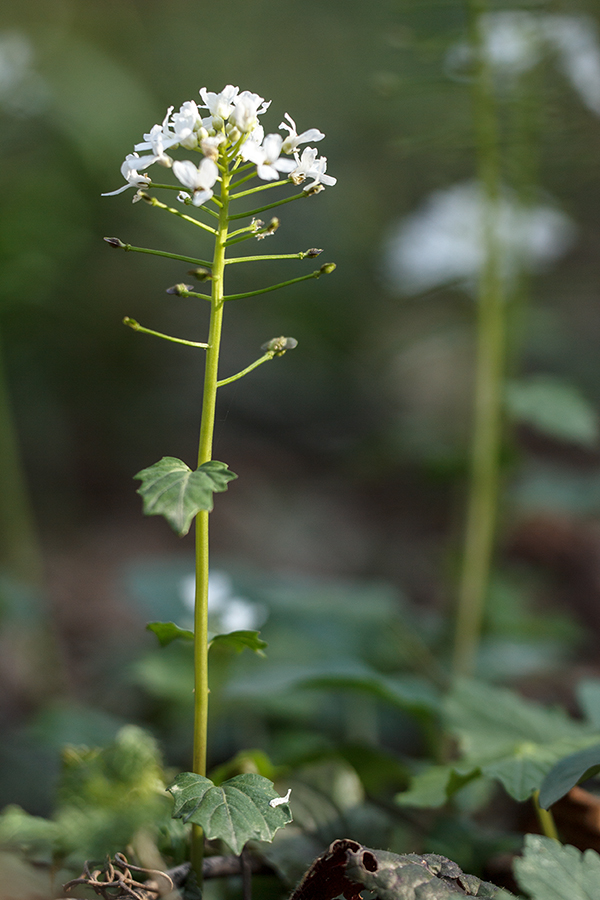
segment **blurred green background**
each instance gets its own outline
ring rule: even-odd
[[[195,459],[203,360],[196,352],[135,334],[120,324],[125,314],[158,331],[203,341],[207,317],[194,301],[164,294],[168,285],[187,280],[185,264],[112,250],[101,238],[114,235],[135,245],[203,256],[207,247],[179,221],[132,201],[132,192],[101,198],[122,184],[119,165],[168,107],[231,83],[273,100],[263,124],[273,132],[287,111],[302,130],[318,126],[327,136],[319,146],[339,184],[304,202],[281,207],[281,227],[264,252],[296,252],[316,245],[338,270],[329,278],[227,306],[222,372],[235,372],[257,357],[261,343],[279,334],[295,336],[299,349],[220,392],[215,455],[240,475],[213,513],[213,548],[223,569],[244,571],[235,587],[261,601],[254,578],[336,580],[348,586],[348,604],[359,606],[374,581],[429,615],[451,611],[464,514],[474,332],[472,186],[475,162],[464,5],[458,0],[400,0],[301,2],[154,0],[23,0],[0,10],[0,369],[4,381],[2,554],[4,562],[0,722],[6,733],[0,799],[45,812],[52,783],[38,767],[42,745],[49,761],[62,740],[104,740],[116,721],[141,720],[163,736],[177,765],[186,765],[185,725],[168,718],[155,688],[126,668],[152,647],[134,578],[148,560],[187,570],[193,539],[177,540],[162,520],[143,518],[132,475],[164,455]],[[490,631],[513,640],[511,652],[495,650],[501,677],[552,669],[572,648],[573,632],[561,618],[554,633],[526,610],[551,608],[579,619],[592,634],[600,631],[600,444],[598,440],[599,368],[600,51],[597,4],[589,0],[497,4],[488,34],[496,62],[502,153],[515,301],[511,327],[510,376],[518,380],[509,405],[514,423],[506,442],[502,527]],[[232,274],[231,290],[276,281],[273,265]],[[215,737],[214,764],[245,742],[242,727]],[[559,637],[560,652],[532,653],[529,641]],[[279,264],[290,278],[307,270],[296,262]],[[438,625],[433,630],[442,649],[448,633]],[[16,762],[34,777],[15,778]]]

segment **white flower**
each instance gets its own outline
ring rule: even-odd
[[[407,296],[457,281],[473,285],[479,276],[485,260],[484,232],[486,216],[492,214],[494,232],[500,254],[501,271],[504,278],[510,279],[519,271],[540,269],[559,258],[573,244],[575,229],[570,219],[554,207],[544,204],[524,206],[509,191],[503,191],[494,209],[489,208],[478,184],[473,182],[464,182],[431,194],[416,211],[399,222],[389,236],[385,252],[385,266],[390,284]]]
[[[303,132],[299,135],[297,134],[295,121],[285,112],[284,117],[290,124],[284,122],[280,123],[279,128],[285,129],[289,132],[289,136],[283,141],[281,152],[288,154],[293,152],[299,144],[311,141],[319,141],[326,136],[317,129],[313,128]]]
[[[192,192],[192,201],[195,206],[200,206],[213,196],[212,188],[218,178],[218,168],[212,159],[204,158],[197,167],[189,160],[178,161],[173,162],[173,171],[177,179]]]
[[[243,133],[250,133],[258,124],[258,116],[266,111],[270,105],[271,101],[266,101],[257,94],[248,91],[244,91],[238,96],[234,97],[234,108],[229,117],[229,121]]]
[[[144,141],[139,143],[134,146],[135,151],[151,150],[158,162],[166,166],[170,167],[172,163],[171,159],[164,151],[168,148],[177,145],[181,139],[176,134],[169,130],[168,121],[174,107],[169,107],[161,125],[155,124],[151,129],[149,133],[143,135]]]
[[[296,184],[300,184],[307,178],[314,178],[312,184],[304,186],[303,190],[308,192],[320,185],[325,185],[332,186],[336,184],[337,179],[331,176],[325,174],[327,165],[327,161],[326,157],[317,158],[317,150],[313,148],[305,148],[301,157],[296,152],[294,153],[296,165],[290,175],[291,180]]]
[[[199,92],[205,104],[202,108],[208,109],[213,117],[218,117],[224,120],[228,119],[233,109],[233,103],[239,91],[239,87],[235,87],[232,85],[227,85],[220,93],[208,92],[205,87],[201,88]]]
[[[157,157],[152,155],[141,157],[135,152],[127,156],[121,167],[121,173],[128,183],[115,191],[103,193],[102,196],[112,196],[121,193],[131,187],[137,187],[150,184],[151,180],[149,176],[139,174],[139,170],[147,167],[157,161]]]
[[[291,172],[296,166],[295,161],[279,158],[283,139],[280,134],[269,134],[264,139],[262,146],[252,140],[246,141],[242,146],[240,152],[241,157],[257,164],[257,176],[263,180],[269,181],[276,180],[280,177],[280,173]]]
[[[291,789],[290,787],[284,797],[275,797],[269,801],[269,807],[275,808],[281,805],[288,803],[291,795]]]
[[[197,104],[193,101],[186,101],[181,107],[179,113],[174,113],[171,119],[177,142],[188,149],[195,149],[198,145],[198,133],[202,126],[202,119],[199,113]]]
[[[218,149],[221,144],[226,141],[225,135],[221,132],[214,136],[201,138],[200,145],[202,151],[205,156],[211,159],[216,160],[218,157],[219,150]]]

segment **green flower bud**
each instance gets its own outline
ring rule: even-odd
[[[119,238],[113,237],[105,237],[102,239],[111,246],[115,248],[126,249],[126,244],[122,242]]]
[[[179,296],[187,296],[188,292],[193,291],[193,285],[189,285],[182,283],[180,283],[166,289],[166,293]]]
[[[328,263],[321,266],[320,271],[319,269],[320,274],[331,274],[336,268],[336,263]]]
[[[188,271],[188,274],[194,277],[199,281],[203,282],[212,279],[212,274],[210,270],[203,267],[199,267]]]

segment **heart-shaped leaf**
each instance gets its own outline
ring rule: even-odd
[[[238,630],[233,632],[217,634],[210,637],[209,648],[215,645],[227,647],[240,654],[244,649],[249,649],[263,657],[265,656],[264,649],[268,646],[267,642],[258,637],[261,632],[248,630]]]
[[[224,463],[214,460],[208,461],[193,472],[183,461],[173,457],[163,457],[160,461],[136,474],[134,478],[142,481],[142,485],[136,492],[142,496],[145,515],[163,515],[174,530],[182,537],[188,533],[193,518],[200,510],[211,511],[213,507],[213,493],[226,491],[228,482],[238,477]]]
[[[166,646],[176,639],[180,639],[188,641],[193,641],[194,637],[193,631],[181,628],[172,622],[151,622],[146,625],[146,629],[154,633],[162,646]]]
[[[218,787],[209,779],[196,774],[187,772],[179,775],[167,789],[174,798],[173,818],[182,818],[186,821],[202,826],[207,839],[222,839],[236,854],[240,854],[247,841],[251,839],[271,841],[277,830],[293,820],[287,801],[271,807],[271,801],[281,800],[270,780],[258,774],[245,774],[236,776],[224,782]]]

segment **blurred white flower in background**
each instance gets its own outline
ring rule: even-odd
[[[555,56],[558,64],[586,106],[600,116],[600,46],[596,23],[590,17],[553,14],[539,14],[517,10],[506,10],[481,16],[480,26],[484,52],[497,78],[509,83],[534,67],[547,54]],[[460,42],[449,49],[446,62],[448,72],[455,75],[466,74],[473,60],[473,49],[468,43]]]
[[[266,606],[235,595],[232,580],[225,572],[218,570],[210,572],[209,579],[208,602],[209,624],[210,630],[217,633],[228,633],[240,630],[257,630],[268,619],[268,610]],[[195,597],[195,576],[191,574],[182,579],[180,587],[181,597],[185,607],[193,613]]]
[[[384,270],[391,287],[407,295],[414,294],[457,281],[472,284],[478,278],[485,256],[484,235],[485,200],[477,183],[468,181],[433,193],[423,203],[419,209],[392,227],[384,252]],[[542,204],[523,206],[507,192],[499,200],[495,215],[495,225],[502,256],[502,268],[505,278],[513,277],[521,269],[536,270],[544,267],[560,257],[573,243],[576,228],[566,215],[550,205]]]
[[[31,115],[37,113],[43,109],[49,97],[49,91],[45,81],[33,68],[34,52],[32,43],[27,36],[17,31],[0,31],[0,105],[7,112],[19,115]]]

